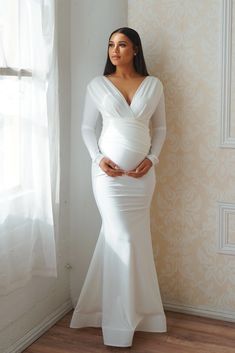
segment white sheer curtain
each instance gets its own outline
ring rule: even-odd
[[[55,0],[0,0],[0,295],[5,295],[19,287],[24,286],[33,275],[57,277],[56,255],[59,195],[59,129],[58,98],[58,82],[55,28]]]

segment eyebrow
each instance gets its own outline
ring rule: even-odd
[[[128,43],[124,40],[120,40],[122,41],[119,41],[119,44],[121,42]],[[114,42],[111,40],[110,39],[109,43],[113,42],[112,43]]]

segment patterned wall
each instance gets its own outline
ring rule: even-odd
[[[212,0],[128,0],[128,25],[136,29],[141,37],[149,73],[159,77],[164,86],[167,120],[167,137],[160,158],[160,163],[157,167],[157,184],[151,211],[152,219],[152,235],[155,259],[161,292],[164,305],[180,310],[213,316],[235,319],[235,165],[235,153],[234,146],[220,147],[221,128],[223,124],[221,110],[222,102],[226,103],[227,92],[223,89],[221,74],[226,64],[221,59],[224,45],[223,20],[227,18],[223,11],[225,6],[232,5],[232,1]],[[234,133],[235,120],[233,109],[230,111],[231,128]],[[234,83],[234,69],[229,72],[232,83]],[[234,59],[234,47],[231,55]]]

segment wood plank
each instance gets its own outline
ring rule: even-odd
[[[132,347],[123,348],[107,346],[103,344],[102,332],[101,328],[89,328],[71,329],[69,325],[72,315],[72,310],[25,350],[24,353],[98,353],[110,352],[114,353],[118,352],[129,353],[131,352],[142,353],[235,353],[235,323],[180,313],[165,311],[167,320],[167,325],[168,331],[164,333],[153,333],[138,331],[135,332]]]

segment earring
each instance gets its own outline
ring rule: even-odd
[[[133,54],[136,55],[136,53]]]

